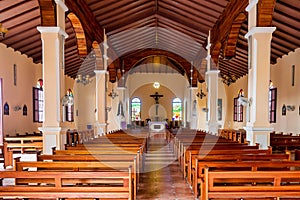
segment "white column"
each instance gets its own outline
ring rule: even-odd
[[[190,112],[191,110],[190,115],[191,115],[190,118],[191,119],[190,122],[190,129],[197,129],[197,102],[196,98],[197,98],[196,94],[198,90],[198,88],[196,87],[191,87],[190,90]]]
[[[62,145],[61,143],[60,134],[61,129],[60,125],[61,119],[61,79],[62,57],[60,56],[62,51],[61,46],[62,38],[67,38],[65,31],[58,27],[36,27],[41,32],[41,36],[43,49],[43,71],[44,93],[44,120],[43,125],[40,129],[43,133],[43,152],[46,154],[51,154],[52,150],[50,149],[53,147],[60,149]]]
[[[125,94],[126,88],[124,87],[117,87],[118,92],[119,96],[119,101],[118,106],[119,106],[120,102],[122,105],[124,115],[122,116],[121,114],[123,113],[118,113],[119,120],[120,122],[120,127],[118,128],[125,130],[123,129],[127,129],[126,119],[125,115],[126,117],[126,107]],[[119,112],[119,109],[122,109],[118,107],[118,109]]]
[[[43,72],[44,94],[44,117],[43,126],[39,130],[43,132],[43,154],[52,154],[52,147],[56,147],[56,149],[63,149],[63,143],[61,135],[61,98],[64,93],[64,71],[64,41],[68,36],[65,31],[65,13],[68,9],[65,4],[63,0],[56,0],[57,16],[57,27],[36,27],[41,34],[42,43],[43,59]]]
[[[97,135],[98,136],[104,135],[106,133],[107,129],[107,113],[106,106],[107,108],[106,101],[106,70],[95,70],[96,78],[96,86],[95,90],[96,94],[95,105],[96,105],[95,116],[95,132]]]
[[[270,64],[271,44],[272,34],[276,28],[274,27],[256,27],[256,8],[257,0],[250,0],[247,9],[249,13],[249,17],[251,22],[249,26],[249,31],[245,36],[249,42],[249,53],[248,51],[249,58],[248,81],[248,98],[250,102],[250,107],[249,112],[250,115],[247,123],[245,129],[247,133],[247,139],[250,143],[250,145],[254,145],[255,143],[259,143],[261,149],[267,149],[270,143],[270,132],[274,130],[270,126],[268,117],[269,111],[269,92],[270,70]]]
[[[218,92],[218,82],[219,70],[211,70],[206,72],[207,79],[208,83],[207,103],[208,113],[208,120],[207,131],[213,134],[217,135],[218,131],[219,125],[217,121],[218,107],[217,108]]]

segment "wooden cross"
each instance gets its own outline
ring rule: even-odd
[[[159,104],[158,100],[160,100],[158,99],[164,96],[157,93],[159,92],[155,92],[155,94],[149,96],[152,97],[153,97],[155,101],[156,104]]]

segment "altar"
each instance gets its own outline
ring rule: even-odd
[[[157,132],[155,133],[160,132],[165,132],[165,128],[166,122],[149,122],[149,132]]]
[[[164,139],[166,138],[166,134],[165,127],[166,122],[150,122],[149,125],[149,131],[150,137],[160,138],[164,138]]]

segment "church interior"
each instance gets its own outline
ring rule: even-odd
[[[300,199],[300,68],[300,5],[299,0],[73,0],[1,0],[0,6],[0,89],[0,199],[119,199],[142,200],[191,199],[208,200],[277,200]]]

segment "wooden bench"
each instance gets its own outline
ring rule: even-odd
[[[215,198],[220,199],[238,198],[237,199],[261,197],[259,198],[276,198],[278,199],[283,197],[290,198],[300,198],[300,171],[285,171],[284,173],[281,171],[223,171],[219,172],[215,171],[210,171],[209,168],[205,168],[205,173],[204,180],[205,178],[206,189],[201,197],[202,200],[213,199]]]
[[[132,183],[134,188],[133,193],[134,197],[136,197],[136,193],[138,184],[138,180],[136,168],[136,160],[132,160],[104,161],[95,160],[97,161],[66,161],[68,162],[62,161],[49,162],[33,161],[29,162],[29,161],[16,162],[15,169],[17,171],[31,170],[32,171],[59,171],[57,172],[66,171],[105,171],[109,173],[112,171],[126,171],[130,166],[132,169]],[[18,183],[26,182],[30,182],[30,178],[26,179],[22,179],[22,182],[18,181]],[[44,182],[48,182],[45,179]],[[115,180],[113,183],[117,183]]]
[[[300,148],[300,136],[295,136],[291,134],[276,133],[272,132],[270,135],[270,146],[275,150],[281,151],[294,150],[298,148]]]
[[[188,167],[187,168],[187,179],[189,184],[192,185],[192,177],[193,173],[192,173],[195,169],[197,165],[197,162],[202,161],[241,161],[258,160],[262,161],[285,160],[289,160],[291,155],[287,154],[268,154],[270,153],[263,151],[265,150],[260,150],[264,152],[259,153],[255,152],[253,153],[249,153],[246,151],[242,151],[238,152],[238,151],[231,153],[224,154],[220,153],[220,154],[199,155],[194,155],[190,158]]]
[[[21,137],[5,137],[4,140],[7,146],[8,150],[10,150],[14,152],[22,152],[20,153],[29,152],[35,152],[38,150],[42,150],[43,146],[43,137],[41,136],[25,136]]]
[[[254,149],[245,147],[235,148],[229,148],[232,146],[215,146],[215,147],[211,149],[212,148],[204,149],[206,148],[187,150],[184,154],[180,164],[181,170],[183,172],[183,176],[186,177],[186,173],[187,173],[189,168],[191,168],[192,158],[192,156],[199,156],[218,155],[224,155],[243,154],[268,154],[272,153],[268,150],[266,150]]]
[[[3,146],[0,146],[1,154],[0,153],[1,159],[1,163],[3,163],[4,168],[8,167],[9,166],[13,166],[13,151],[9,150],[7,147],[7,143],[4,143]]]
[[[198,174],[194,176],[194,182],[193,180],[194,185],[193,187],[195,198],[199,197],[198,196],[198,188],[200,192],[201,195],[206,190],[205,185],[206,187],[204,176],[204,169],[208,167],[210,171],[273,171],[271,170],[279,171],[287,171],[292,170],[299,169],[300,165],[300,162],[294,161],[260,161],[254,160],[252,161],[246,161],[248,162],[240,161],[239,162],[211,161],[210,162],[204,161],[199,162],[198,161],[197,170],[193,173]],[[199,185],[200,187],[197,186]]]
[[[196,157],[195,160],[195,166],[192,167],[191,173],[192,181],[190,185],[193,189],[195,197],[196,197],[198,190],[198,186],[201,182],[203,187],[204,167],[206,166],[210,167],[214,169],[216,168],[219,171],[226,169],[241,169],[241,168],[249,170],[255,170],[262,169],[264,170],[272,168],[272,169],[277,168],[277,169],[281,168],[288,169],[296,167],[300,167],[300,162],[291,161],[288,159],[288,155],[282,156],[286,154],[279,154],[259,155],[253,154],[247,155],[219,155],[209,156],[204,158],[200,158]],[[260,162],[263,164],[259,167]],[[236,165],[233,164],[236,163]]]
[[[132,181],[131,168],[128,168],[128,170],[123,172],[119,171],[103,172],[96,171],[74,172],[60,172],[38,171],[35,172],[27,171],[18,172],[14,171],[0,171],[0,179],[9,178],[17,179],[18,185],[10,185],[4,186],[1,183],[0,190],[1,197],[26,198],[75,198],[79,199],[88,198],[115,199],[133,200],[133,189],[131,183]],[[49,185],[49,179],[51,183]]]

